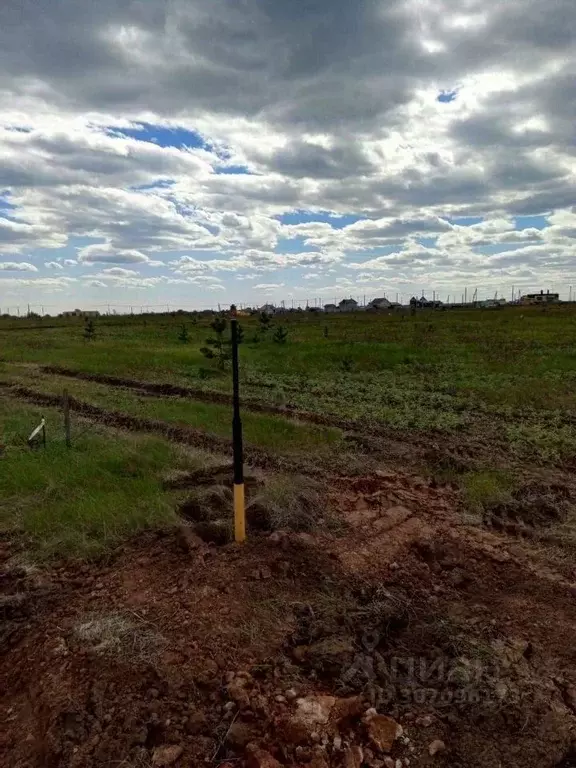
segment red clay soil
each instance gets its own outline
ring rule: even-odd
[[[0,676],[0,765],[12,768],[80,768],[225,765],[229,768],[277,768],[281,766],[368,768],[439,766],[458,768],[547,768],[572,765],[576,720],[576,601],[569,568],[560,571],[530,544],[485,528],[462,525],[456,491],[407,474],[384,473],[335,482],[330,502],[344,519],[339,533],[297,534],[278,532],[251,538],[245,546],[208,547],[187,528],[147,534],[123,546],[100,563],[54,565],[39,569],[22,568],[20,546],[13,540],[0,541],[0,609],[3,615]]]

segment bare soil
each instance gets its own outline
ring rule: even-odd
[[[301,534],[279,531],[251,536],[245,546],[205,544],[190,527],[145,534],[97,563],[57,563],[40,569],[23,565],[23,541],[0,540],[0,612],[2,616],[0,682],[0,765],[15,768],[80,768],[224,765],[240,768],[388,766],[449,766],[453,768],[548,768],[573,765],[576,718],[576,594],[569,560],[555,557],[556,552],[490,527],[463,524],[459,491],[407,472],[383,471],[362,476],[335,478],[325,504],[343,519],[342,530]],[[401,725],[384,753],[375,745],[372,709]],[[533,486],[525,503],[552,494],[549,485]],[[553,503],[570,501],[571,495],[556,489]],[[542,525],[542,516],[532,516],[526,525]]]

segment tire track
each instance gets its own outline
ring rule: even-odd
[[[435,467],[438,463],[463,471],[467,468],[474,468],[475,460],[485,460],[495,453],[506,455],[506,445],[496,435],[474,434],[455,434],[442,430],[414,430],[397,428],[382,424],[363,424],[359,422],[321,414],[278,407],[242,398],[242,407],[256,413],[265,413],[319,426],[334,427],[343,431],[344,442],[350,446],[354,453],[406,466],[421,463]],[[213,392],[166,383],[159,384],[105,374],[89,373],[59,366],[40,366],[40,370],[44,373],[126,389],[159,398],[172,396],[232,407],[232,396],[222,392]],[[316,459],[305,466],[330,468],[333,463],[329,458],[323,461]],[[279,459],[277,455],[256,447],[251,447],[252,452],[259,452],[269,457],[269,466]],[[162,425],[167,429],[175,430],[182,429],[161,421],[140,419],[126,414],[129,418]],[[185,429],[194,432],[198,436],[210,434],[190,427]],[[213,434],[214,441],[222,441],[230,448],[226,439]],[[302,474],[314,474],[316,470],[299,469]],[[86,402],[86,406],[110,413]],[[198,437],[196,444],[203,445],[202,440]],[[60,404],[60,399],[56,396],[56,405]],[[297,466],[302,467],[303,463],[298,461]],[[265,466],[255,462],[253,466]]]
[[[124,430],[158,434],[170,441],[226,455],[232,455],[232,440],[191,427],[177,426],[164,421],[134,416],[123,412],[110,410],[70,397],[69,402],[72,411],[91,421]],[[313,476],[326,475],[320,464],[286,458],[249,444],[244,444],[244,455],[246,463],[259,468]],[[0,390],[4,390],[9,396],[43,406],[60,408],[62,404],[61,396],[41,392],[19,385],[15,385],[8,382],[0,382]]]
[[[228,394],[196,388],[185,387],[168,383],[156,383],[137,380],[105,374],[88,373],[59,366],[41,366],[40,370],[48,374],[83,380],[115,387],[130,389],[157,397],[176,397],[196,400],[202,402],[232,406],[232,396]],[[242,398],[242,407],[253,412],[273,415],[309,423],[320,426],[334,427],[346,431],[366,431],[366,426],[357,421],[286,407],[275,406],[271,404],[264,404],[252,398]],[[383,425],[369,428],[372,434],[389,434],[390,430]]]

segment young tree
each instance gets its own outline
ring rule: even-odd
[[[86,341],[90,341],[94,339],[96,334],[95,330],[95,326],[92,318],[86,318],[84,330],[84,337]]]
[[[283,326],[279,325],[276,329],[273,336],[273,341],[278,344],[285,344],[288,336],[288,331]]]
[[[271,327],[272,320],[271,316],[265,312],[261,312],[259,316],[260,331],[265,334]]]
[[[206,346],[200,349],[201,353],[208,359],[216,359],[218,368],[223,369],[228,361],[231,359],[231,353],[229,341],[225,340],[224,336],[227,326],[227,320],[222,317],[216,317],[210,326],[214,332],[215,336],[206,339]]]
[[[178,339],[183,343],[188,343],[189,339],[189,334],[187,329],[185,325],[183,323],[180,330],[178,335]]]

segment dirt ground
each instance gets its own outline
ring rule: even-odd
[[[0,718],[0,765],[12,768],[145,768],[149,766],[252,768],[287,766],[396,768],[430,766],[457,768],[543,768],[576,765],[576,646],[576,578],[566,552],[541,536],[572,489],[542,483],[482,524],[467,524],[457,489],[405,472],[381,471],[362,477],[335,479],[325,502],[343,522],[339,529],[308,533],[273,532],[253,535],[244,546],[206,544],[189,526],[143,535],[98,563],[31,566],[24,557],[24,542],[9,537],[0,541]]]

